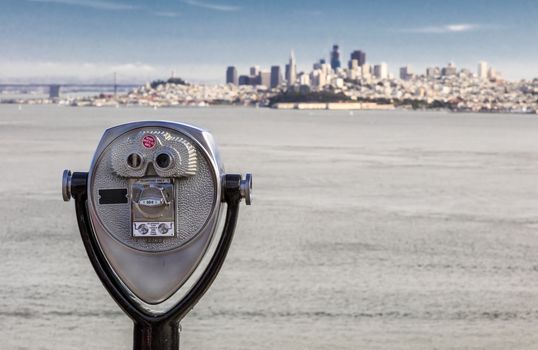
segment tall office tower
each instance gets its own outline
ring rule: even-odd
[[[388,66],[386,63],[382,62],[381,64],[377,65],[374,66],[374,75],[379,79],[387,79],[388,77]]]
[[[310,82],[311,86],[315,88],[317,90],[321,90],[327,83],[328,78],[327,71],[330,70],[330,66],[328,64],[324,63],[325,64],[319,64],[320,68],[315,69],[311,71],[310,76]],[[328,68],[324,70],[324,66],[328,66]]]
[[[260,71],[258,77],[258,85],[264,86],[268,88],[270,87],[271,81],[271,73],[268,71]]]
[[[290,53],[289,65],[287,75],[286,77],[288,86],[291,86],[295,85],[297,77],[297,72],[296,61],[293,49]]]
[[[330,64],[326,63],[322,63],[321,65],[321,69],[322,71],[326,76],[330,74],[331,72],[331,68]]]
[[[302,85],[310,86],[310,79],[309,75],[303,72],[301,72],[298,77],[299,79],[299,84]]]
[[[270,87],[273,88],[280,86],[280,85],[282,82],[281,67],[277,65],[271,67]]]
[[[314,70],[317,69],[321,69],[325,64],[326,66],[326,60],[322,58],[319,61],[313,64],[313,68]]]
[[[348,78],[351,79],[356,79],[359,77],[360,73],[360,68],[358,65],[358,60],[356,59],[354,59],[349,62]]]
[[[361,70],[361,74],[362,78],[367,79],[369,79],[371,76],[371,68],[370,64],[366,63],[362,65]]]
[[[237,70],[235,66],[228,66],[226,72],[226,82],[227,84],[231,84],[238,85],[239,83],[238,79],[238,75]]]
[[[250,85],[250,80],[251,80],[249,76],[245,75],[240,75],[238,79],[238,85]]]
[[[250,67],[250,75],[251,77],[255,77],[258,76],[258,75],[260,71],[260,67],[256,65],[257,66],[254,66]]]
[[[327,75],[325,74],[321,71],[319,76],[318,79],[318,85],[320,89],[327,85]]]
[[[484,61],[480,61],[478,64],[478,68],[477,73],[479,78],[483,79],[487,79],[488,77],[488,63]]]
[[[330,61],[331,67],[334,71],[335,70],[341,67],[340,56],[339,50],[339,46],[335,44],[334,46],[333,44],[332,50],[330,53]]]
[[[321,73],[320,69],[313,69],[310,73],[310,78],[311,86],[318,90],[320,86],[320,79],[319,81],[320,73]]]
[[[349,63],[349,68],[351,68],[351,65],[353,60],[357,60],[359,66],[363,66],[366,62],[366,53],[360,50],[356,50],[351,53]]]
[[[446,76],[453,76],[457,74],[457,69],[454,63],[450,62],[447,67],[442,68],[441,73],[441,75]]]
[[[413,74],[412,69],[410,65],[406,65],[406,66],[400,68],[400,79],[403,80],[408,80],[412,78]]]

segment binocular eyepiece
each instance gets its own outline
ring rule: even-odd
[[[62,194],[65,201],[74,198],[81,237],[94,269],[109,292],[120,306],[135,322],[135,349],[177,349],[179,345],[178,323],[209,287],[222,265],[232,239],[238,214],[239,203],[243,198],[247,205],[251,205],[252,175],[226,174],[212,135],[206,131],[189,125],[169,122],[137,122],[113,127],[105,132],[97,148],[88,173],[64,171],[62,182]],[[221,232],[218,227],[226,203],[225,223]]]

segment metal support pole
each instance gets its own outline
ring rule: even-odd
[[[179,321],[165,323],[158,323],[136,322],[134,323],[133,344],[133,350],[179,350]]]

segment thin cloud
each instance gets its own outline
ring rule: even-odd
[[[209,9],[209,10],[227,12],[237,11],[241,10],[241,7],[236,6],[219,4],[204,2],[196,0],[183,0],[183,2],[189,5],[202,8]]]
[[[175,18],[179,17],[182,14],[178,12],[166,11],[156,11],[158,12],[153,12],[153,14],[160,17]]]
[[[157,79],[162,79],[170,77],[170,72],[175,71],[177,76],[194,83],[203,83],[218,84],[222,83],[222,73],[226,67],[221,64],[212,64],[198,62],[194,63],[170,64],[163,64],[157,65],[146,62],[78,62],[52,61],[4,61],[0,56],[0,83],[68,83],[106,83],[111,84],[113,80],[113,73],[116,72],[120,83],[144,83]]]
[[[432,33],[436,34],[451,33],[460,33],[472,31],[482,28],[478,24],[464,23],[457,23],[455,24],[450,24],[438,26],[430,26],[414,28],[407,29],[403,29],[402,32],[419,33]]]
[[[90,8],[102,10],[107,10],[116,11],[137,9],[138,7],[132,5],[114,2],[105,1],[101,0],[25,0],[31,2],[42,3],[59,4],[73,6],[77,6]]]
[[[116,72],[122,81],[148,81],[170,70],[161,67],[145,63],[137,62],[108,63],[104,62],[67,62],[33,61],[0,61],[0,77],[0,81],[6,81],[67,82],[83,81],[94,82],[108,82],[112,81],[113,73]]]

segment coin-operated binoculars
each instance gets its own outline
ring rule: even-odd
[[[95,271],[112,297],[134,322],[134,350],[179,350],[179,322],[193,307],[209,287],[222,266],[232,239],[238,215],[239,205],[243,198],[248,206],[251,200],[252,177],[225,173],[212,135],[205,131],[189,125],[167,122],[138,122],[113,127],[105,132],[98,146],[88,173],[64,171],[62,189],[64,201],[75,198],[76,214],[83,243]],[[218,223],[225,206],[221,204],[226,202],[226,214],[221,231]]]

